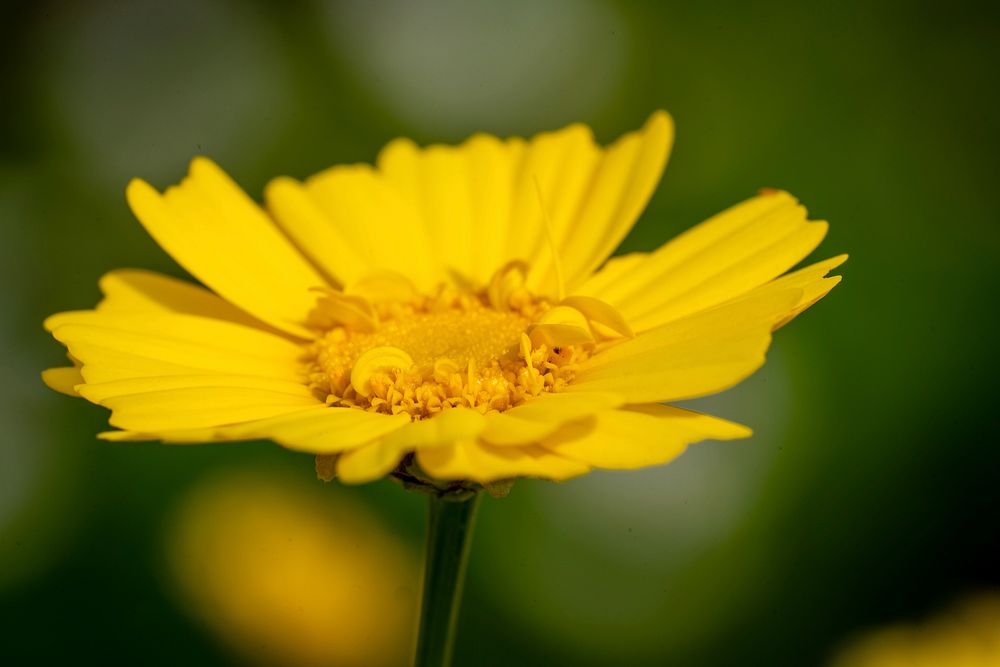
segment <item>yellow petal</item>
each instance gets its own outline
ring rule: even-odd
[[[367,272],[362,278],[345,286],[344,293],[348,295],[356,295],[373,302],[398,302],[405,303],[413,301],[418,295],[418,291],[411,281],[403,275],[394,271],[382,270]]]
[[[342,285],[358,278],[369,268],[369,259],[362,249],[356,248],[343,229],[333,222],[300,182],[287,177],[279,177],[268,183],[265,189],[265,202],[272,217],[305,254],[330,278]]]
[[[332,408],[322,405],[289,412],[275,417],[228,425],[198,428],[159,430],[154,432],[130,431],[113,431],[100,434],[101,439],[116,441],[158,440],[171,443],[188,444],[211,442],[270,439],[290,449],[319,454],[332,454],[361,446],[405,425],[409,421],[407,416],[391,416],[347,408]]]
[[[687,445],[706,439],[726,440],[749,437],[752,433],[748,428],[725,420],[670,406],[652,404],[617,410],[600,410],[585,420],[566,425],[549,438],[541,442],[542,446],[562,456],[594,467],[614,469],[632,469],[669,462],[681,454]]]
[[[558,305],[545,312],[542,316],[538,318],[537,322],[543,324],[562,324],[569,325],[584,329],[588,328],[587,320],[581,312],[575,308],[564,305]]]
[[[497,311],[508,311],[511,306],[512,298],[521,293],[525,293],[525,281],[529,267],[524,261],[514,260],[506,264],[496,271],[491,279],[487,288],[487,295],[491,306]]]
[[[313,396],[298,396],[288,393],[257,389],[226,387],[197,387],[163,390],[105,398],[101,403],[112,410],[111,425],[123,429],[148,433],[226,425],[267,418],[298,411],[321,403]]]
[[[557,245],[563,264],[567,286],[572,290],[583,282],[618,246],[644,210],[660,179],[672,146],[674,130],[672,118],[664,112],[658,111],[652,115],[641,130],[625,135],[606,149],[589,175],[588,186],[575,203],[576,207],[570,224],[555,229]],[[532,274],[537,277],[529,286],[537,288],[552,284],[555,277],[554,266],[541,255],[537,258],[538,270]],[[586,169],[584,165],[574,164],[573,169]]]
[[[522,259],[508,250],[523,231],[523,227],[511,225],[519,165],[525,150],[525,142],[520,139],[501,140],[482,133],[469,138],[459,149],[463,158],[457,168],[462,171],[469,195],[470,244],[467,252],[469,259],[465,266],[471,280],[487,282],[490,272],[512,260]],[[454,243],[443,256],[460,256],[462,248]],[[385,162],[389,162],[390,145],[385,152]],[[379,165],[383,165],[383,156],[379,157]]]
[[[814,264],[776,279],[754,290],[753,294],[759,294],[768,291],[776,291],[789,288],[798,288],[802,290],[802,296],[790,312],[774,325],[775,330],[781,327],[829,293],[841,280],[841,276],[826,277],[829,272],[842,264],[847,260],[848,256],[844,254]]]
[[[589,328],[567,324],[536,324],[529,327],[528,332],[531,341],[534,346],[547,345],[550,349],[554,348],[593,342],[594,338]]]
[[[417,211],[433,242],[438,261],[454,279],[486,286],[495,270],[513,260],[527,261],[532,268],[528,285],[537,292],[556,294],[555,263],[547,236],[544,211],[551,220],[552,242],[566,266],[569,286],[577,285],[606,258],[635,222],[660,178],[672,137],[672,124],[667,115],[658,111],[640,132],[627,134],[605,150],[596,144],[588,127],[576,124],[558,131],[539,134],[527,142],[516,137],[505,141],[479,134],[457,147],[435,145],[421,149],[409,140],[395,140],[380,153],[377,163],[381,176]]]
[[[200,375],[182,375],[136,378],[97,383],[89,383],[78,388],[79,394],[90,401],[100,404],[111,398],[160,391],[193,388],[232,388],[249,389],[282,393],[304,398],[315,398],[309,388],[302,383],[252,376],[204,374]]]
[[[593,342],[594,338],[587,320],[581,312],[567,306],[556,306],[545,313],[540,317],[538,322],[530,326],[527,332],[532,343],[536,347],[544,344],[552,348]]]
[[[332,289],[320,288],[321,295],[314,310],[310,314],[310,323],[322,330],[327,330],[336,325],[344,325],[355,330],[367,332],[372,332],[376,330],[378,325],[378,317],[373,306],[369,300],[361,296],[349,294]]]
[[[62,367],[46,369],[42,374],[42,380],[51,389],[70,396],[77,397],[80,395],[75,388],[77,385],[82,384],[84,380],[80,372],[80,367]]]
[[[338,458],[337,469],[338,478],[347,483],[363,483],[377,479],[391,472],[405,454],[416,449],[441,447],[456,441],[475,437],[483,430],[485,423],[483,416],[475,410],[454,407],[431,418],[411,423],[389,434],[375,443],[344,453]]]
[[[433,241],[433,251],[440,265],[449,273],[453,273],[465,279],[472,278],[475,273],[471,251],[474,243],[474,218],[472,208],[472,195],[468,181],[468,162],[465,152],[451,147],[435,146],[420,150],[412,142],[396,141],[385,148],[379,156],[378,163],[383,178],[408,204],[420,221],[420,226]]]
[[[571,296],[563,300],[560,305],[572,308],[578,311],[590,322],[602,325],[620,336],[631,337],[634,333],[626,320],[613,306],[597,298],[585,296]]]
[[[422,469],[435,478],[443,480],[467,479],[482,483],[522,476],[562,480],[589,472],[589,466],[557,455],[546,449],[535,445],[520,447],[499,447],[472,440],[467,440],[435,448],[418,449],[416,453],[417,460]]]
[[[418,214],[433,241],[437,261],[456,282],[486,285],[493,271],[511,259],[524,258],[511,255],[507,250],[509,244],[523,237],[527,225],[511,226],[518,187],[519,166],[526,147],[521,139],[503,141],[484,135],[476,135],[458,147],[435,145],[420,149],[411,140],[399,139],[388,144],[379,154],[376,164],[382,176]]]
[[[635,252],[610,258],[599,271],[589,277],[583,285],[578,288],[578,294],[597,295],[603,298],[610,298],[620,293],[615,291],[615,288],[627,284],[630,274],[643,262],[649,257],[649,253]]]
[[[149,271],[133,269],[122,269],[109,272],[100,279],[99,284],[104,297],[95,309],[102,312],[165,312],[194,315],[233,322],[253,327],[267,327],[264,323],[207,290],[192,283]]]
[[[770,342],[772,329],[801,298],[802,290],[792,288],[745,298],[664,325],[603,349],[582,364],[568,391],[604,391],[621,394],[630,403],[648,403],[697,397],[721,391],[743,380],[763,364],[765,352]]]
[[[82,373],[88,382],[101,382],[131,378],[212,373],[258,376],[295,381],[302,380],[301,362],[302,347],[288,340],[261,330],[219,320],[187,315],[165,314],[129,314],[81,311],[55,315],[46,321],[55,338],[66,345],[73,356],[81,361],[84,367]]]
[[[300,237],[299,243],[310,250],[319,264],[346,284],[364,277],[365,273],[372,270],[399,270],[404,266],[407,275],[417,286],[427,290],[442,276],[434,257],[435,247],[417,210],[368,165],[335,166],[311,177],[300,185],[284,178],[268,190],[268,200],[277,220],[293,235],[308,226],[310,230],[321,224],[336,230],[337,240],[332,237],[317,245],[317,241],[305,236]],[[298,218],[306,208],[304,204],[294,211],[288,202],[300,201],[304,196],[321,214],[320,219],[313,216]],[[349,249],[358,259],[344,264],[345,248]]]
[[[493,445],[523,445],[535,443],[556,431],[562,424],[588,416],[598,410],[619,406],[624,401],[618,395],[604,393],[545,393],[532,400],[503,413],[491,413],[486,415],[486,425],[479,438]]]
[[[296,413],[265,421],[252,427],[252,431],[258,438],[269,438],[288,448],[318,454],[328,454],[356,449],[405,427],[410,421],[408,415],[388,415],[348,408],[325,408],[305,413]]]
[[[256,328],[207,317],[163,312],[128,312],[84,310],[58,313],[47,318],[44,323],[45,329],[52,331],[70,325],[146,334],[172,339],[199,342],[207,346],[260,358],[290,360],[298,359],[302,355],[303,345],[284,336],[278,335]]]
[[[165,430],[154,433],[149,433],[140,431],[120,430],[105,431],[97,434],[98,439],[113,442],[134,442],[155,441],[172,444],[204,444],[216,442],[233,442],[254,439],[248,438],[224,437],[223,432],[227,427],[209,427],[211,428],[193,429]]]
[[[560,393],[549,393],[543,394],[532,400],[515,407],[502,414],[519,419],[543,422],[563,422],[576,419],[595,411],[619,406],[624,402],[621,396],[611,393],[589,393],[579,392],[574,394]]]
[[[557,295],[558,281],[554,252],[562,253],[564,241],[579,223],[580,211],[595,178],[595,173],[602,163],[605,153],[595,142],[590,128],[579,123],[557,131],[538,134],[527,144],[515,185],[513,217],[516,232],[509,239],[517,243],[508,247],[514,256],[527,260],[532,268],[527,285],[534,291]]]
[[[336,463],[337,478],[344,483],[353,484],[360,484],[374,481],[383,477],[395,469],[406,452],[397,447],[378,441],[344,453],[338,456]]]
[[[506,446],[519,446],[535,443],[556,431],[561,424],[556,421],[552,422],[534,421],[512,417],[504,413],[491,413],[486,416],[486,426],[481,437],[486,442],[493,445]]]
[[[826,234],[826,222],[809,222],[805,209],[787,192],[769,191],[729,209],[679,236],[642,260],[630,259],[627,271],[623,271],[621,262],[611,263],[583,286],[579,292],[603,299],[618,309],[637,331],[646,330],[740,296],[776,277],[797,263],[814,249]],[[618,280],[608,280],[603,271],[615,272]]]
[[[188,177],[161,195],[145,182],[134,179],[127,188],[127,199],[136,216],[161,247],[194,276],[227,300],[283,331],[307,338],[313,334],[303,324],[316,298],[309,288],[326,285],[326,281],[280,232],[264,212],[215,164],[203,157],[192,161]]]

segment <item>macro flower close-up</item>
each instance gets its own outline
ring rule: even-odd
[[[1000,245],[995,190],[997,11],[968,2],[941,8],[880,3],[657,3],[620,0],[174,0],[41,1],[0,5],[0,417],[0,665],[217,665],[221,667],[695,667],[925,664],[929,667],[993,664],[1000,554],[994,303]]]
[[[527,139],[475,135],[458,146],[419,146],[401,138],[381,150],[374,165],[337,165],[302,181],[280,176],[269,183],[260,206],[211,160],[195,157],[185,180],[161,193],[140,179],[128,184],[127,202],[152,238],[205,287],[150,272],[129,269],[110,272],[99,281],[105,298],[94,309],[53,314],[44,325],[67,349],[73,365],[45,372],[49,386],[111,409],[109,440],[157,440],[176,443],[271,439],[288,448],[316,454],[319,474],[358,484],[392,473],[404,481],[488,484],[521,476],[563,480],[600,468],[635,468],[669,462],[695,441],[746,438],[749,428],[665,403],[717,393],[745,379],[763,364],[772,333],[825,295],[840,279],[826,276],[846,258],[841,255],[786,274],[818,245],[828,230],[788,193],[769,189],[718,214],[650,253],[631,253],[607,260],[642,213],[666,165],[675,132],[669,115],[658,111],[640,128],[601,148],[585,125],[574,125]]]

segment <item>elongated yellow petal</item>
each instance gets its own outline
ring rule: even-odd
[[[434,257],[435,245],[416,209],[368,165],[334,166],[311,177],[302,185],[288,179],[277,180],[267,190],[268,203],[276,218],[325,270],[345,284],[356,281],[372,270],[399,270],[405,267],[407,275],[419,288],[430,288],[442,276]]]
[[[469,261],[466,268],[472,280],[488,280],[490,271],[495,270],[512,260],[522,259],[508,250],[525,231],[523,227],[512,225],[518,169],[526,148],[525,142],[520,139],[500,140],[493,136],[478,134],[466,141],[461,148],[463,156],[461,166],[469,195],[471,242],[469,246]],[[456,243],[445,256],[450,256],[462,250]],[[383,154],[389,156],[391,144]],[[379,165],[383,165],[383,158],[380,154]]]
[[[348,295],[359,296],[371,302],[410,302],[418,296],[418,291],[411,281],[405,276],[395,271],[383,270],[367,272],[361,279],[345,285],[344,293]]]
[[[323,408],[311,410],[307,413],[294,413],[264,421],[246,428],[258,438],[269,438],[290,449],[319,454],[328,454],[356,449],[405,427],[411,422],[407,415],[387,415],[347,408]]]
[[[844,254],[814,264],[776,279],[756,289],[752,294],[758,294],[768,291],[776,291],[789,288],[797,288],[802,290],[802,296],[790,312],[785,315],[774,327],[776,329],[786,324],[826,295],[840,282],[841,276],[826,277],[828,273],[842,264],[847,260],[848,256]]]
[[[581,293],[604,299],[617,308],[637,331],[642,331],[733,299],[774,278],[797,263],[817,246],[827,232],[826,222],[809,222],[805,209],[787,192],[769,191],[731,208],[672,240],[650,255],[632,256],[624,266],[622,259],[611,263],[581,287]],[[611,273],[615,279],[609,279],[605,272]]]
[[[172,444],[204,444],[223,441],[228,442],[235,442],[254,439],[250,437],[243,438],[231,436],[228,431],[228,427],[212,427],[208,428],[167,430],[151,433],[139,431],[119,430],[104,431],[96,434],[99,439],[111,442],[137,442],[154,441]]]
[[[310,288],[326,285],[326,281],[279,231],[265,213],[215,164],[204,158],[196,158],[191,164],[189,175],[177,186],[168,189],[161,195],[145,182],[134,179],[127,188],[128,201],[135,215],[158,243],[184,268],[227,300],[268,323],[291,334],[308,338],[313,335],[305,326],[305,319],[315,300]]]
[[[360,484],[377,480],[391,472],[399,463],[406,452],[398,446],[377,441],[359,448],[353,449],[340,455],[336,462],[337,477],[343,482],[353,484]]]
[[[578,392],[573,394],[563,393],[543,394],[531,401],[524,403],[509,410],[502,414],[514,418],[548,423],[553,421],[559,423],[576,419],[598,410],[612,408],[622,405],[624,400],[621,396],[613,393],[602,393],[596,392],[590,393]]]
[[[594,467],[616,469],[630,469],[665,463],[679,456],[689,444],[707,439],[725,440],[749,437],[752,433],[748,428],[725,420],[670,406],[653,404],[646,406],[633,406],[619,410],[599,410],[587,419],[566,425],[550,437],[542,441],[542,446],[562,456]]]
[[[75,388],[77,385],[82,384],[84,380],[80,372],[80,367],[62,367],[46,369],[42,374],[42,380],[49,387],[54,390],[67,395],[76,397],[80,395]]]
[[[611,346],[582,363],[569,391],[606,391],[620,394],[633,403],[648,403],[697,397],[723,390],[743,380],[763,364],[765,352],[770,342],[772,329],[801,299],[802,289],[787,289],[742,299],[662,326]]]
[[[539,442],[543,438],[553,433],[566,422],[583,418],[598,410],[619,406],[624,400],[615,394],[601,393],[580,393],[565,393],[543,394],[533,400],[502,413],[491,413],[486,416],[486,424],[480,438],[492,445],[525,445]]]
[[[582,314],[588,322],[600,324],[621,336],[630,337],[634,335],[630,326],[623,316],[611,305],[594,297],[582,296],[570,296],[561,302],[561,306],[573,308]]]
[[[58,313],[46,319],[44,325],[47,330],[52,331],[70,325],[140,333],[170,339],[198,342],[208,347],[266,359],[295,360],[302,354],[302,345],[292,339],[253,327],[207,317],[162,312],[158,313],[83,310]]]
[[[193,388],[228,388],[249,389],[288,394],[292,396],[310,399],[316,398],[303,383],[252,376],[200,374],[201,375],[172,375],[168,376],[136,378],[97,383],[89,383],[79,388],[79,395],[95,403],[102,403],[108,399],[123,396],[160,391]]]
[[[342,285],[359,278],[370,268],[369,258],[362,249],[356,247],[343,229],[333,222],[300,182],[287,177],[279,177],[268,183],[265,189],[265,199],[268,210],[279,225],[308,257],[330,278]]]
[[[321,296],[314,311],[310,315],[310,322],[320,328],[327,330],[335,325],[344,325],[358,331],[372,332],[377,329],[378,317],[371,303],[365,298],[357,295],[353,295],[330,289],[320,289]]]
[[[562,253],[564,240],[578,224],[581,206],[594,182],[595,171],[600,167],[605,153],[595,142],[590,128],[580,124],[575,124],[558,131],[542,133],[532,138],[526,147],[515,185],[513,219],[514,225],[520,225],[520,232],[511,236],[508,249],[512,256],[526,259],[531,267],[528,284],[531,289],[557,295],[558,285],[555,253]],[[560,266],[564,258],[559,256]]]
[[[321,403],[316,398],[260,389],[225,387],[195,387],[180,389],[172,389],[110,397],[103,400],[102,404],[112,410],[111,425],[121,429],[152,433],[182,429],[201,428],[245,422],[295,412]]]
[[[467,479],[482,483],[522,476],[558,480],[563,480],[589,472],[589,466],[563,457],[537,445],[521,447],[499,447],[472,440],[467,440],[439,447],[418,449],[416,455],[419,466],[437,479],[448,480]]]
[[[413,422],[398,429],[376,442],[345,453],[339,457],[337,464],[337,476],[347,483],[362,483],[380,478],[395,468],[405,454],[416,449],[430,449],[444,446],[456,441],[475,437],[485,428],[485,421],[482,415],[474,410],[455,408],[446,411],[430,419]]]
[[[102,277],[99,282],[104,298],[95,308],[101,312],[162,312],[194,315],[233,322],[257,328],[270,328],[262,322],[204,288],[186,281],[149,271],[133,269],[122,269],[109,272]]]
[[[613,257],[607,261],[601,269],[589,277],[583,285],[578,288],[578,294],[595,295],[603,299],[611,299],[622,294],[622,286],[631,284],[630,276],[638,266],[649,258],[649,253],[641,252],[635,252],[624,255]]]
[[[660,178],[672,138],[672,124],[666,113],[655,113],[640,132],[627,134],[605,150],[596,144],[588,127],[576,124],[558,131],[540,134],[527,141],[515,137],[505,141],[479,134],[457,147],[435,145],[421,149],[409,140],[395,140],[381,152],[376,165],[387,183],[415,210],[434,242],[438,261],[455,281],[487,285],[493,272],[511,260],[525,260],[531,267],[527,287],[548,294],[556,294],[555,258],[546,233],[545,215],[550,219],[553,244],[566,268],[566,281],[574,288],[607,257],[635,222]]]
[[[506,413],[491,413],[486,416],[486,427],[481,435],[482,440],[492,445],[509,446],[521,446],[536,443],[555,432],[561,425],[559,421],[535,421],[513,417]]]
[[[55,338],[66,345],[74,357],[80,360],[84,367],[82,373],[88,382],[101,382],[131,378],[212,373],[259,376],[294,381],[303,379],[299,362],[303,348],[287,340],[260,330],[224,321],[187,315],[163,314],[142,315],[81,311],[56,315],[46,321]]]
[[[473,259],[470,252],[474,243],[474,229],[471,191],[469,187],[466,154],[452,147],[433,146],[420,151],[412,142],[397,141],[385,148],[378,161],[384,178],[409,204],[411,210],[421,221],[420,225],[434,241],[434,251],[440,265],[448,272],[463,278],[471,278],[474,272]]]
[[[236,424],[198,428],[160,430],[149,432],[129,430],[105,432],[99,435],[102,439],[116,441],[132,441],[157,440],[169,443],[186,444],[220,441],[271,439],[290,449],[318,454],[332,454],[363,446],[410,422],[407,416],[390,416],[364,411],[315,405],[310,407],[281,414],[276,417],[257,419]]]
[[[587,188],[576,203],[577,209],[570,225],[563,229],[557,229],[557,244],[563,263],[567,286],[572,290],[583,282],[618,246],[644,210],[660,179],[672,146],[674,130],[672,119],[665,112],[659,111],[653,114],[641,130],[623,136],[605,150],[590,176]],[[541,288],[551,284],[554,278],[554,269],[542,253],[536,261],[539,265],[533,274],[536,278],[529,286]]]
[[[527,332],[533,345],[538,346],[544,344],[552,348],[593,342],[594,338],[587,320],[581,312],[568,306],[557,306],[544,313],[537,323],[532,325]]]

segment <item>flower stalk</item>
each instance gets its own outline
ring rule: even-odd
[[[430,494],[425,570],[419,631],[413,667],[448,667],[451,663],[456,624],[476,511],[480,493],[466,495]]]

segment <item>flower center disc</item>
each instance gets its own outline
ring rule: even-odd
[[[499,310],[492,308],[485,294],[466,292],[420,298],[409,304],[378,304],[374,309],[378,312],[377,323],[363,326],[336,323],[313,346],[309,361],[311,386],[332,406],[355,407],[387,414],[409,413],[413,419],[422,419],[454,406],[475,408],[483,412],[507,410],[545,392],[558,391],[572,379],[576,363],[587,353],[573,345],[553,350],[545,345],[533,346],[525,332],[538,314],[548,308],[546,303],[534,300],[517,309]]]
[[[471,360],[477,367],[489,366],[493,360],[517,356],[521,335],[531,322],[517,313],[495,311],[484,307],[479,309],[462,310],[452,309],[441,312],[417,313],[405,319],[385,321],[376,332],[368,334],[358,333],[350,337],[349,344],[359,354],[376,346],[390,346],[405,350],[417,366],[433,366],[439,359],[447,359],[465,367]]]

